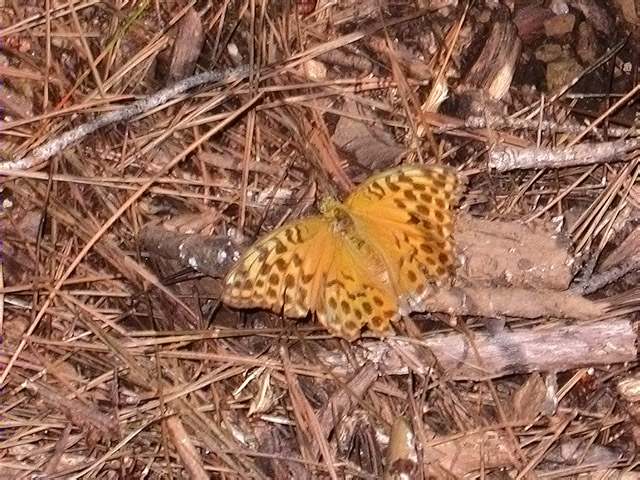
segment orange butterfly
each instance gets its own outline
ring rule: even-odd
[[[321,215],[308,217],[288,224],[268,234],[251,246],[226,276],[223,301],[230,306],[240,308],[265,308],[289,317],[306,317],[310,310],[332,334],[350,340],[357,338],[364,324],[380,335],[388,332],[390,323],[411,312],[422,310],[429,284],[446,278],[451,272],[454,261],[452,240],[453,210],[458,197],[459,181],[455,172],[443,166],[407,165],[376,174],[357,187],[342,204],[331,197],[321,203]]]

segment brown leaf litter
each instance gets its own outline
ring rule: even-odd
[[[446,478],[636,478],[639,433],[637,354],[640,204],[637,118],[638,10],[632,1],[471,2],[197,2],[36,2],[18,0],[0,5],[0,336],[0,478]],[[398,322],[391,338],[365,337],[351,344],[331,337],[311,319],[297,322],[261,311],[237,312],[219,304],[222,277],[245,247],[260,234],[311,212],[324,194],[343,195],[373,173],[401,163],[434,161],[454,167],[468,181],[456,225],[457,269],[449,284],[434,288],[428,308]]]

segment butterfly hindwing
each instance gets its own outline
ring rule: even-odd
[[[340,238],[335,254],[334,260],[327,273],[325,286],[321,291],[318,301],[317,318],[334,335],[351,340],[359,337],[362,326],[366,325],[372,330],[382,334],[389,330],[389,323],[399,318],[397,303],[392,289],[382,281],[382,277],[372,275],[370,260],[352,247],[346,240]]]

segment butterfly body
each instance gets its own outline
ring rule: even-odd
[[[382,335],[388,332],[390,323],[407,314],[422,309],[429,285],[447,278],[453,264],[452,229],[452,209],[456,200],[458,185],[457,175],[446,167],[411,165],[389,170],[373,176],[358,187],[343,203],[330,198],[321,203],[321,214],[290,223],[265,236],[249,249],[226,277],[223,299],[228,305],[239,308],[265,308],[290,317],[305,317],[311,311],[332,334],[351,340],[358,337],[363,324]]]
[[[385,265],[384,258],[381,252],[377,251],[375,245],[370,243],[365,236],[360,233],[357,222],[354,218],[352,213],[339,202],[333,198],[329,197],[324,199],[321,206],[321,211],[324,217],[327,221],[330,229],[337,237],[335,241],[344,243],[344,248],[350,249],[359,257],[364,261],[362,262],[370,274],[376,276],[388,277],[388,270]]]

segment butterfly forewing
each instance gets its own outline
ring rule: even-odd
[[[227,276],[222,300],[229,305],[238,308],[264,308],[293,317],[304,317],[315,305],[318,285],[315,281],[319,271],[328,268],[317,254],[322,248],[330,252],[333,248],[328,222],[325,218],[317,216],[291,223],[267,235],[246,251]]]
[[[426,231],[432,231],[445,238],[450,236],[452,228],[452,215],[451,211],[457,200],[459,183],[457,174],[449,168],[438,166],[411,165],[397,168],[373,176],[359,186],[345,201],[345,206],[354,213],[371,216],[371,218],[394,222],[401,225],[414,225]]]
[[[416,165],[399,168],[374,176],[359,186],[345,202],[355,220],[357,231],[371,242],[385,259],[397,293],[401,300],[402,313],[420,308],[429,283],[446,277],[450,272],[454,261],[451,235],[453,227],[453,207],[457,199],[458,189],[458,178],[454,171],[441,167]]]

